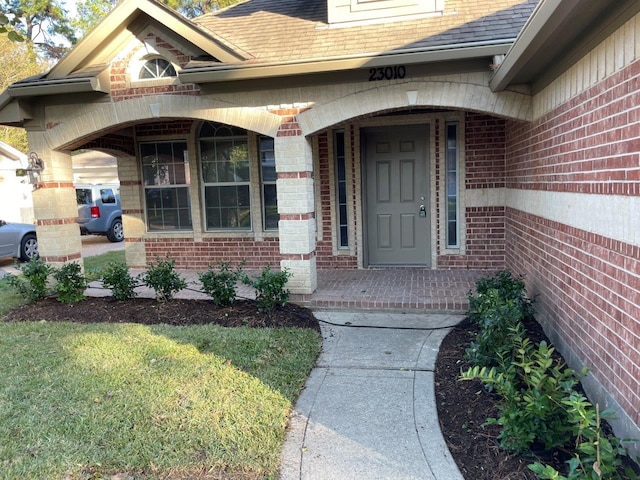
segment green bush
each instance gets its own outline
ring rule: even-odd
[[[627,469],[622,472],[622,456],[626,455],[625,451],[618,439],[603,432],[601,423],[602,419],[613,418],[613,410],[599,411],[599,405],[594,406],[580,393],[574,392],[562,402],[567,408],[569,424],[572,428],[575,439],[575,452],[572,458],[566,462],[568,467],[566,476],[560,474],[556,469],[551,466],[536,462],[528,467],[542,479],[573,480],[595,480],[599,479],[618,480],[638,479],[638,475],[632,469]]]
[[[63,303],[75,303],[85,299],[84,292],[87,287],[88,283],[82,272],[80,264],[75,262],[65,263],[60,269],[53,269],[53,276],[56,281],[54,289],[57,294],[57,300]]]
[[[483,315],[478,317],[476,321],[480,328],[474,337],[465,353],[466,358],[471,364],[490,367],[498,365],[501,360],[510,357],[513,347],[513,341],[512,336],[514,331],[522,327],[522,311],[513,299],[502,299],[498,290],[490,289],[482,296],[483,302],[487,304],[483,310]]]
[[[578,375],[561,361],[553,358],[554,348],[547,345],[545,340],[536,346],[526,337],[523,327],[512,331],[514,353],[503,357],[498,367],[489,368],[477,366],[471,368],[462,374],[461,379],[465,380],[478,379],[493,389],[501,398],[499,408],[500,416],[496,419],[488,419],[487,424],[499,424],[502,428],[499,436],[501,447],[507,450],[522,453],[539,446],[545,449],[567,445],[572,437],[572,430],[568,422],[569,415],[562,401],[569,397],[579,380]]]
[[[495,305],[496,298],[506,302],[512,302],[521,311],[521,318],[531,317],[535,312],[532,299],[527,298],[526,293],[525,284],[522,276],[514,277],[512,273],[506,269],[498,272],[492,276],[480,279],[476,283],[476,293],[469,292],[468,297],[470,306],[469,313],[469,317],[471,321],[477,322],[485,315],[487,311],[492,311]],[[494,293],[488,296],[492,290]]]
[[[147,286],[153,289],[156,295],[156,299],[160,301],[167,301],[172,299],[174,294],[187,287],[186,281],[175,271],[175,261],[167,258],[163,260],[158,258],[156,264],[150,263],[147,270],[141,274],[141,281]]]
[[[48,278],[53,269],[42,260],[31,258],[29,262],[23,265],[20,269],[22,276],[8,275],[7,278],[8,283],[17,290],[22,297],[28,301],[33,302],[43,299],[48,295]]]
[[[113,297],[117,300],[123,301],[132,299],[136,297],[135,287],[138,285],[138,278],[130,275],[129,270],[126,264],[118,262],[110,262],[102,273],[102,280],[103,286],[112,290]]]
[[[271,312],[277,305],[285,306],[289,299],[289,290],[285,289],[288,280],[292,275],[286,270],[275,272],[271,271],[270,266],[268,265],[262,270],[261,275],[252,279],[245,274],[242,279],[243,283],[252,286],[256,291],[256,298],[258,305],[258,310],[263,313]]]
[[[468,296],[470,306],[468,316],[471,321],[481,327],[464,355],[472,364],[489,367],[497,365],[500,358],[504,358],[512,348],[510,334],[525,318],[534,315],[533,301],[527,298],[523,279],[514,277],[508,270],[498,272],[493,276],[481,279],[476,282],[476,294],[469,292]]]
[[[211,268],[205,272],[199,272],[198,274],[203,290],[214,302],[217,306],[227,306],[233,304],[236,299],[236,284],[242,277],[242,265],[238,266],[235,271],[231,269],[229,262],[220,262],[218,273]]]

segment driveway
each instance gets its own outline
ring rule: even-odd
[[[109,242],[106,236],[88,235],[81,237],[82,245],[82,253],[83,257],[94,256],[111,251],[122,250],[124,249],[124,242],[117,242],[115,243]],[[9,273],[13,274],[20,273],[16,267],[17,260],[12,258],[2,258],[0,261],[0,279]]]

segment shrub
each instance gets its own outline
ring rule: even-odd
[[[520,307],[511,299],[505,300],[500,297],[500,293],[494,289],[489,289],[482,297],[484,303],[483,314],[477,318],[476,322],[480,328],[465,353],[466,359],[475,365],[484,366],[497,366],[501,360],[510,357],[513,347],[512,333],[522,327],[522,313]]]
[[[8,275],[7,278],[8,283],[17,290],[22,297],[31,302],[40,300],[46,297],[48,293],[48,278],[53,269],[42,260],[32,258],[24,265],[20,269],[22,276]]]
[[[82,272],[80,264],[75,262],[65,263],[60,269],[53,269],[53,275],[56,281],[54,289],[57,294],[58,301],[65,303],[75,303],[85,299],[84,292],[87,287],[87,281]]]
[[[203,273],[199,272],[198,274],[203,290],[214,302],[217,306],[227,306],[233,304],[236,298],[236,283],[242,278],[242,265],[238,266],[235,271],[232,270],[229,262],[220,262],[218,273],[211,268],[207,271]]]
[[[471,368],[462,374],[462,380],[478,379],[493,389],[502,397],[499,407],[500,416],[496,419],[488,419],[487,424],[499,424],[502,428],[499,438],[502,449],[522,453],[536,447],[547,449],[568,444],[572,437],[572,430],[568,423],[569,416],[563,402],[573,391],[579,380],[578,375],[561,361],[553,358],[554,349],[544,341],[536,346],[525,336],[524,329],[520,327],[512,332],[511,337],[514,343],[514,354],[506,356],[500,361],[499,367],[488,368],[477,366]]]
[[[120,262],[110,262],[105,269],[102,275],[102,280],[103,286],[111,289],[114,298],[121,301],[135,298],[137,294],[134,290],[138,283],[138,278],[130,275],[127,265]]]
[[[156,299],[160,301],[167,301],[172,299],[174,294],[187,287],[186,281],[175,271],[175,260],[168,259],[157,259],[157,264],[150,263],[147,270],[141,274],[141,279],[144,284],[154,290],[156,295]]]
[[[277,305],[285,306],[289,299],[289,291],[284,288],[292,274],[286,270],[275,272],[271,271],[269,264],[262,271],[260,276],[252,279],[244,275],[242,281],[246,284],[252,286],[256,291],[256,298],[258,305],[258,310],[263,313],[271,312]]]
[[[493,276],[481,279],[476,282],[476,294],[469,292],[468,296],[470,306],[468,315],[470,320],[477,324],[480,328],[465,356],[472,364],[489,367],[497,365],[500,358],[504,358],[511,349],[510,332],[517,328],[523,319],[534,314],[533,301],[526,297],[525,286],[522,277],[515,278],[508,270],[498,272]]]
[[[620,472],[622,465],[622,456],[626,455],[621,443],[616,437],[604,434],[601,424],[602,419],[610,418],[614,415],[612,410],[599,411],[599,405],[593,406],[582,393],[574,392],[562,402],[567,407],[568,419],[575,437],[575,452],[573,457],[567,461],[567,476],[563,476],[553,467],[536,462],[528,467],[542,479],[573,480],[588,480],[605,478],[610,480],[637,479],[638,475],[630,469]]]
[[[498,272],[492,276],[480,279],[476,283],[476,293],[469,292],[468,297],[470,306],[469,313],[470,320],[476,322],[485,315],[485,312],[490,311],[494,308],[496,298],[506,302],[511,301],[521,311],[521,318],[531,317],[535,313],[532,299],[527,298],[524,281],[522,276],[514,277],[512,273],[506,269]],[[488,297],[487,296],[492,290],[494,293]]]

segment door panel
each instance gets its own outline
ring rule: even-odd
[[[363,129],[366,183],[366,213],[367,253],[369,265],[428,265],[430,260],[430,216],[428,183],[428,124],[418,126],[409,126]],[[424,205],[427,215],[420,217],[420,205]]]

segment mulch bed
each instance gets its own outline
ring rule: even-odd
[[[259,313],[255,300],[241,300],[228,307],[218,307],[210,300],[195,300],[175,299],[165,302],[158,302],[154,299],[138,298],[127,301],[118,301],[110,297],[89,297],[82,301],[75,303],[61,303],[52,297],[38,302],[21,306],[6,315],[5,321],[69,321],[83,323],[109,322],[113,323],[166,324],[179,326],[208,324],[212,323],[227,327],[236,327],[243,326],[256,328],[267,327],[287,327],[310,328],[320,332],[318,321],[309,309],[291,303],[283,307],[278,307],[269,313]]]

